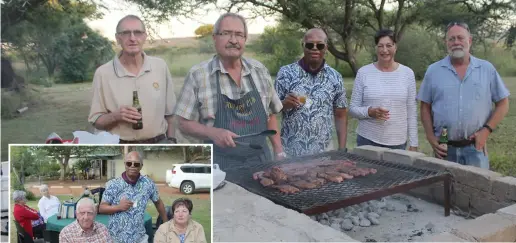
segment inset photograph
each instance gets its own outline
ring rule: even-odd
[[[9,183],[8,185],[9,177],[9,164],[6,160],[6,162],[1,162],[0,173],[1,180],[0,181],[1,194],[0,198],[1,220],[0,229],[1,235],[0,242],[9,242],[9,230],[8,226],[9,220],[9,211],[8,213],[9,205]]]
[[[78,145],[36,145],[32,146],[10,145],[11,178],[11,203],[10,238],[11,242],[27,242],[31,240],[35,242],[115,242],[119,243],[162,242],[211,242],[211,145],[168,145],[164,146],[134,145],[92,146]]]

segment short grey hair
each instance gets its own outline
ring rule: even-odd
[[[320,32],[324,33],[324,37],[325,36],[324,40],[323,40],[326,45],[328,42],[328,36],[326,32],[321,28],[312,28],[305,32],[305,33],[302,40],[303,44],[305,42],[307,37],[308,37],[308,35],[315,31],[322,31]]]
[[[84,197],[77,202],[76,207],[76,212],[79,213],[79,209],[83,206],[91,206],[93,209],[94,213],[96,213],[96,209],[94,201],[90,198],[88,197]]]
[[[136,153],[137,155],[138,161],[142,163],[143,165],[143,158],[140,152],[136,151],[132,151],[128,153],[127,152],[126,157],[130,154],[132,153]],[[125,164],[125,161],[124,162]]]
[[[240,15],[235,13],[228,12],[223,14],[217,19],[217,20],[214,25],[213,31],[213,35],[215,35],[219,33],[220,31],[220,26],[222,21],[227,17],[238,18],[243,23],[244,27],[244,32],[246,39],[248,36],[248,30],[246,21],[244,17]]]
[[[146,30],[144,22],[138,16],[134,15],[126,15],[126,16],[119,20],[119,21],[116,27],[116,33],[119,33],[121,31],[120,28],[122,22],[129,19],[132,19],[140,21],[142,27],[144,32],[146,32]]]
[[[49,189],[48,185],[44,184],[42,185],[41,185],[39,189],[40,191],[41,192],[46,191],[50,190]]]
[[[25,191],[17,190],[13,192],[12,197],[12,198],[14,202],[21,201],[23,200],[24,202],[26,199],[26,193]]]

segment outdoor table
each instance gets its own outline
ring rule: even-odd
[[[52,215],[52,216],[48,218],[46,225],[46,230],[51,231],[55,231],[60,232],[63,228],[76,220],[77,219],[60,219],[58,220],[56,215]],[[154,232],[152,224],[152,218],[150,214],[146,212],[145,213],[144,217],[144,221],[146,232],[146,233],[149,237],[149,243],[152,238],[153,240]],[[109,223],[109,215],[102,214],[98,214],[95,219],[96,222],[99,222],[103,224],[107,227]]]

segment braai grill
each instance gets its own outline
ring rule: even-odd
[[[286,159],[282,161],[271,161],[264,163],[255,163],[232,168],[226,168],[226,179],[242,187],[251,192],[269,199],[277,204],[308,215],[318,214],[329,211],[398,193],[406,192],[412,189],[442,181],[444,182],[444,197],[445,217],[450,215],[450,174],[443,171],[436,171],[383,161],[369,160],[357,155],[336,151],[331,151],[315,155]],[[333,160],[350,160],[356,162],[356,167],[364,167],[377,169],[377,173],[368,175],[364,177],[358,177],[339,183],[327,183],[319,188],[303,190],[294,194],[285,194],[273,188],[265,187],[252,178],[253,173],[264,170],[276,165],[295,163],[302,163],[315,159],[319,159],[327,157]]]

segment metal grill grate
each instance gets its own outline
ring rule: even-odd
[[[382,161],[371,160],[355,155],[338,151],[332,151],[319,154],[295,158],[290,158],[283,161],[271,161],[264,163],[255,163],[233,168],[226,168],[226,180],[237,184],[251,192],[264,197],[280,205],[303,213],[310,214],[320,213],[341,207],[351,205],[376,198],[396,193],[402,191],[406,191],[419,186],[415,184],[429,184],[440,180],[444,180],[447,173],[443,171],[434,171],[411,166]],[[321,159],[325,157],[334,160],[350,160],[356,162],[356,167],[373,168],[377,169],[377,173],[355,178],[339,183],[328,182],[319,188],[313,189],[306,189],[294,194],[285,194],[274,188],[263,187],[260,183],[252,178],[253,173],[264,170],[276,165],[295,163],[302,164],[314,159]],[[407,186],[411,187],[407,189],[402,187]],[[390,191],[387,189],[396,189]]]

